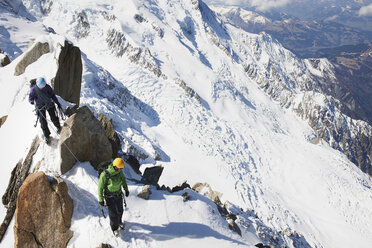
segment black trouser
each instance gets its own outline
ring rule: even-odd
[[[51,133],[48,127],[47,121],[46,119],[46,109],[44,108],[38,110],[39,120],[40,120],[41,128],[43,132],[45,137],[49,137]],[[54,104],[53,106],[47,109],[48,112],[51,119],[51,120],[55,126],[55,127],[59,129],[60,127],[59,119],[57,115],[56,114],[56,110]]]
[[[118,196],[111,197],[107,197],[106,199],[106,202],[108,209],[110,221],[110,225],[113,232],[114,231],[118,229],[120,223],[122,223],[123,209],[123,199],[121,195]]]

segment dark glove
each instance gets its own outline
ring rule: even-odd
[[[99,201],[100,206],[105,206],[104,203],[104,201],[100,202]]]
[[[125,191],[125,196],[128,197],[129,195],[129,191]]]
[[[61,109],[62,109],[61,104],[59,103],[57,103],[58,108]]]
[[[33,99],[30,103],[33,105],[34,103]]]

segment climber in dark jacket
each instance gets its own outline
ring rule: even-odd
[[[60,127],[59,119],[56,113],[56,109],[54,103],[57,104],[58,108],[61,108],[61,104],[59,102],[52,88],[48,85],[43,77],[39,77],[30,81],[31,85],[31,89],[29,95],[29,102],[32,104],[36,103],[37,114],[40,121],[41,127],[47,143],[50,144],[50,131],[48,127],[46,116],[46,111],[48,111],[50,117],[53,123],[57,129],[57,133],[59,134],[61,130],[61,125]]]

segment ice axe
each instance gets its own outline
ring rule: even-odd
[[[100,206],[100,207],[103,217],[106,218],[106,216],[103,209],[101,205]]]

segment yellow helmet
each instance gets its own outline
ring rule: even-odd
[[[114,158],[113,165],[114,166],[118,168],[123,169],[125,165],[125,164],[124,160],[120,158],[116,158],[115,160]]]

